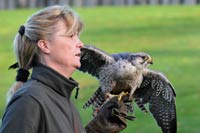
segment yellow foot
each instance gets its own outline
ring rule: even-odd
[[[119,102],[122,98],[124,96],[130,93],[122,91],[118,96],[118,100]]]
[[[113,94],[107,93],[105,95],[106,99],[111,99],[116,96],[118,96]]]

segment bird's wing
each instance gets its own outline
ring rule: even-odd
[[[85,45],[82,49],[81,47],[81,58],[80,63],[81,61],[81,67],[78,69],[83,72],[87,72],[93,76],[97,77],[98,79],[98,76],[100,68],[108,64],[115,62],[114,58],[105,52],[93,46],[89,45]]]
[[[170,133],[176,133],[177,131],[176,109],[175,102],[175,97],[176,95],[174,89],[172,85],[169,81],[164,75],[159,72],[153,71],[146,69],[145,68],[143,75],[143,81],[140,87],[135,91],[134,96],[136,98],[141,98],[143,103],[149,103],[149,109],[150,111],[153,115],[156,120],[158,125],[161,127],[163,132]]]
[[[127,58],[131,55],[130,54],[129,52],[122,52],[124,53],[120,53],[112,54],[112,57],[117,61],[121,59],[129,59]]]

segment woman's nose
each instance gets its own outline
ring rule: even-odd
[[[82,48],[84,45],[83,43],[78,36],[76,36],[76,40],[77,42],[76,43],[78,47]]]
[[[79,39],[78,47],[82,48],[84,45],[82,41],[80,40]]]

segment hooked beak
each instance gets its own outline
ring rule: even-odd
[[[149,58],[146,58],[146,62],[149,64],[153,64],[153,59],[151,57],[147,57]]]

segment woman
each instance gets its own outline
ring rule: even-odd
[[[14,40],[14,46],[17,62],[19,67],[16,79],[16,82],[11,89],[10,95],[13,95],[10,100],[5,111],[0,131],[2,133],[31,133],[35,132],[48,133],[63,133],[102,132],[117,132],[125,128],[126,124],[124,118],[111,114],[112,109],[116,108],[124,111],[124,104],[119,102],[115,99],[113,99],[105,105],[97,116],[84,128],[83,127],[78,113],[70,98],[72,90],[78,87],[78,83],[71,78],[72,73],[78,68],[80,67],[80,49],[84,46],[78,36],[82,29],[83,24],[77,14],[68,7],[55,5],[57,6],[48,7],[32,15],[25,24],[21,26]],[[32,70],[31,78],[28,81],[29,71],[31,68]]]

